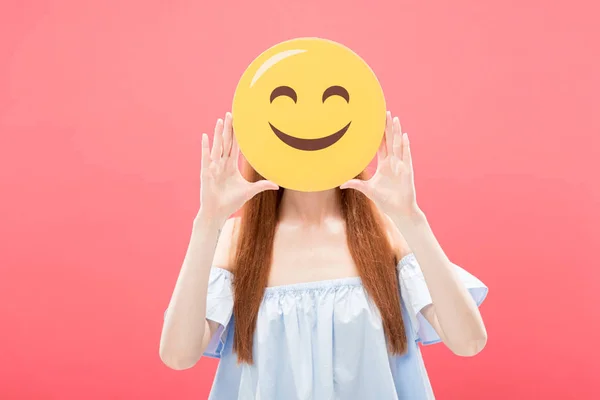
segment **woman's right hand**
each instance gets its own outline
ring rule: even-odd
[[[218,119],[215,127],[212,150],[209,146],[208,134],[202,134],[201,186],[200,191],[200,209],[203,214],[224,221],[243,206],[243,204],[257,194],[266,190],[278,190],[279,186],[269,180],[262,180],[255,182],[249,182],[240,173],[238,164],[239,148],[233,133],[232,116],[228,111],[224,120]]]

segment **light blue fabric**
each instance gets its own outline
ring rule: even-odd
[[[435,331],[420,313],[421,309],[432,302],[420,268],[414,256],[410,253],[399,262],[398,269],[402,298],[401,305],[408,338],[408,353],[399,357],[388,353],[380,316],[373,302],[368,298],[358,277],[289,285],[267,288],[259,312],[253,345],[254,365],[237,364],[237,356],[232,352],[233,330],[231,272],[216,267],[211,270],[207,302],[207,319],[217,322],[221,326],[204,355],[221,358],[209,398],[219,400],[280,400],[377,399],[385,400],[404,399],[417,400],[434,398],[417,342],[431,344],[441,341]],[[487,295],[488,288],[475,277],[456,265],[457,273],[479,306]]]

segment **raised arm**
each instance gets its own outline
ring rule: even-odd
[[[159,353],[162,361],[171,368],[179,370],[192,367],[200,358],[217,328],[216,324],[206,320],[206,304],[210,269],[213,263],[226,267],[230,252],[234,228],[233,220],[226,219],[234,213],[248,200],[258,193],[267,190],[277,190],[278,186],[269,181],[249,182],[242,177],[238,168],[239,151],[233,135],[231,114],[227,113],[225,121],[219,119],[216,124],[213,147],[209,150],[208,136],[204,134],[202,138],[202,152],[200,209],[195,219],[189,244],[165,317],[161,336]]]
[[[455,354],[467,356],[476,354],[486,345],[487,333],[476,303],[460,280],[457,270],[445,254],[434,235],[423,213],[417,205],[411,153],[407,133],[403,134],[398,118],[393,118],[388,111],[385,134],[378,152],[378,163],[377,170],[373,177],[366,181],[353,179],[340,186],[344,189],[353,189],[361,191],[375,203],[383,213],[389,217],[398,233],[406,242],[401,247],[410,248],[420,265],[432,303],[419,311],[425,317],[445,343]],[[396,243],[402,241],[397,238]]]

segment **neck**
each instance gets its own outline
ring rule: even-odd
[[[301,192],[285,189],[281,201],[280,216],[281,218],[297,220],[298,222],[309,223],[320,223],[330,217],[336,217],[340,215],[340,206],[339,189],[334,189],[317,192]]]

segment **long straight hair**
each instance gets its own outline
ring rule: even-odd
[[[395,354],[403,354],[407,348],[407,339],[400,306],[400,292],[396,267],[399,256],[391,246],[380,215],[371,201],[358,191],[351,189],[339,191],[343,217],[345,221],[348,247],[368,296],[373,300],[380,313],[389,351]],[[255,196],[244,205],[239,226],[239,233],[233,266],[235,272],[233,281],[234,301],[233,313],[235,322],[233,350],[237,353],[238,363],[253,364],[253,340],[259,308],[267,286],[272,261],[273,245],[278,220],[281,201],[284,189],[276,191],[265,191]],[[244,159],[243,174],[247,180],[254,182],[263,179]],[[357,177],[363,179],[367,178],[367,173],[363,172]]]

